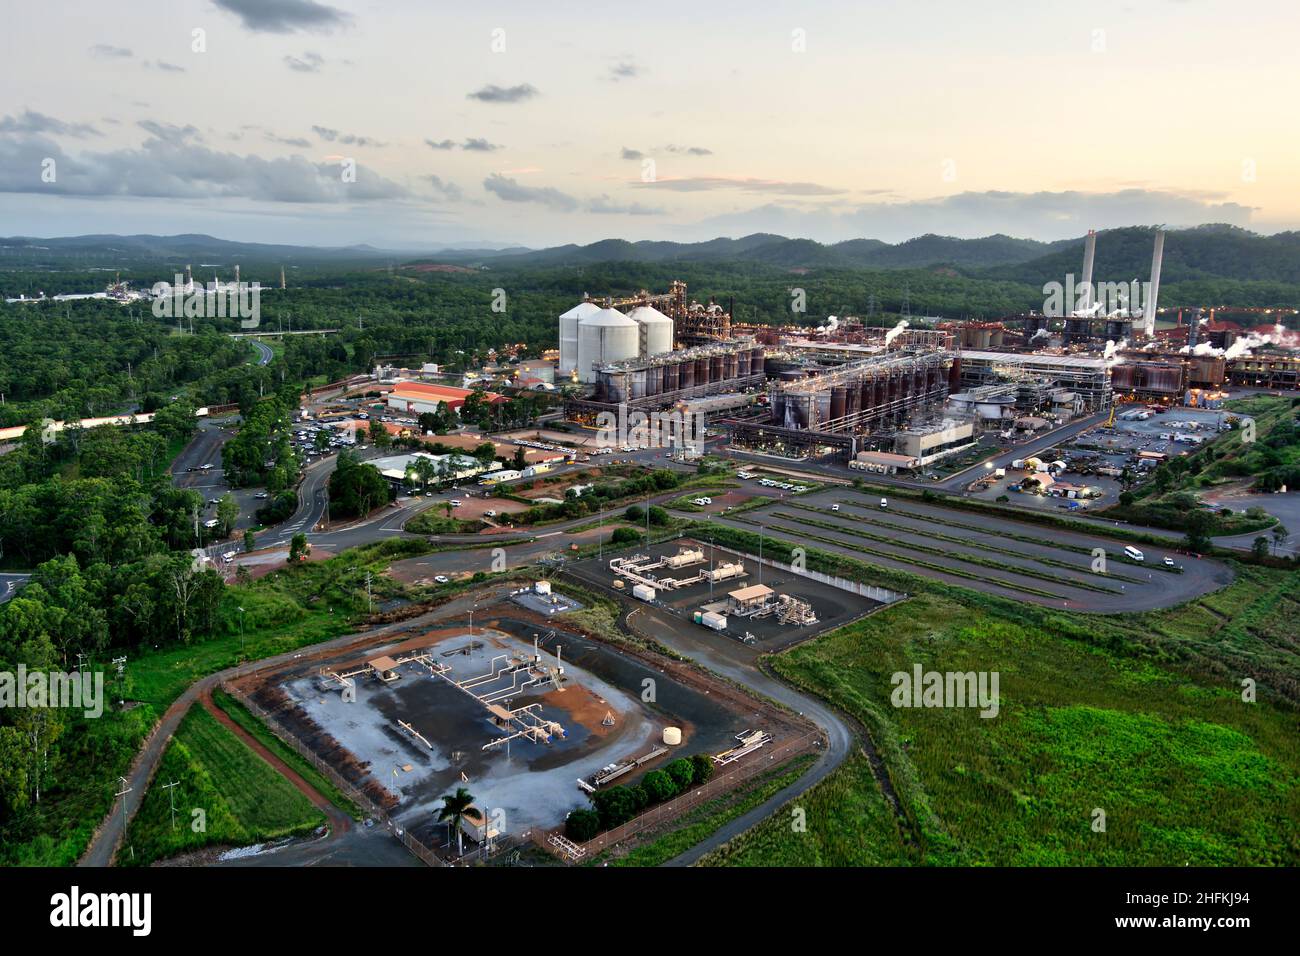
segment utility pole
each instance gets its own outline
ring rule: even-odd
[[[244,636],[244,616],[245,610],[241,605],[238,609],[240,616],[241,655],[240,656],[241,661],[243,660],[245,655]]]
[[[115,796],[121,798],[121,802],[123,825],[123,839],[125,839],[127,834],[127,811],[125,798],[127,794],[133,791],[125,777],[119,776],[122,788]],[[128,847],[132,860],[134,859],[133,845],[132,847],[128,841]]]
[[[366,577],[366,582],[368,606],[368,613],[373,613],[372,584],[372,573],[367,570]]]
[[[179,782],[174,780],[169,783],[161,786],[162,789],[168,790],[169,802],[171,814],[171,825],[173,830],[176,830],[175,817],[175,810],[173,788],[177,786]]]

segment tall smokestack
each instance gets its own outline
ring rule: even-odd
[[[187,263],[185,273],[185,282],[187,290],[192,284],[192,269],[190,264]]]
[[[1083,309],[1088,310],[1093,304],[1094,298],[1092,289],[1095,255],[1096,235],[1094,230],[1090,229],[1085,239],[1085,245],[1082,274],[1081,279],[1084,297]]]
[[[1149,289],[1145,306],[1144,319],[1145,333],[1148,338],[1154,337],[1163,251],[1165,231],[1157,229],[1155,236]]]
[[[280,271],[280,289],[283,290],[286,288],[285,275],[285,271],[283,266]]]
[[[234,280],[237,291],[240,284],[240,268],[239,264],[235,264],[234,269]]]
[[[1198,344],[1200,320],[1200,311],[1198,308],[1194,313],[1188,328],[1187,346],[1189,352],[1193,352]]]

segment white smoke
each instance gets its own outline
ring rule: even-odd
[[[826,324],[816,329],[817,334],[828,334],[834,331],[838,328],[839,320],[837,316],[828,316]]]
[[[1046,327],[1036,330],[1030,339],[1031,342],[1041,337],[1050,337],[1050,332]]]
[[[903,319],[897,325],[887,332],[884,338],[884,347],[887,349],[894,339],[906,329],[910,326],[909,320]]]
[[[1117,343],[1112,340],[1107,340],[1103,356],[1109,367],[1120,363],[1124,360],[1117,354],[1127,346],[1127,339],[1122,339]]]

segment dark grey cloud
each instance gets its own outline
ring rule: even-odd
[[[827,196],[845,194],[848,190],[812,183],[737,177],[683,177],[659,179],[631,184],[637,186],[679,192],[692,192],[726,190],[733,190],[750,193],[766,193],[793,196]]]
[[[506,202],[539,204],[558,211],[571,212],[578,210],[582,204],[575,198],[552,187],[533,187],[520,184],[516,180],[494,173],[484,180],[484,189]]]
[[[319,72],[325,61],[321,55],[311,51],[307,51],[300,57],[289,55],[283,56],[283,61],[288,68],[296,72],[313,73]]]
[[[146,68],[157,69],[164,72],[181,73],[188,71],[185,67],[159,60],[146,61],[142,64]]]
[[[625,160],[640,160],[645,158],[646,154],[639,150],[626,147],[623,147],[621,151],[621,158]]]
[[[376,140],[372,138],[349,133],[344,133],[335,129],[314,125],[310,128],[323,140],[330,142],[336,142],[342,145],[355,145],[365,147],[374,147],[379,148],[387,146],[386,142]]]
[[[434,140],[428,137],[423,142],[432,149],[440,151],[448,151],[458,148],[465,151],[490,152],[505,148],[499,144],[491,143],[487,139],[478,137],[470,137],[458,144],[452,139]]]
[[[696,146],[685,146],[673,144],[669,144],[663,147],[664,151],[676,154],[682,154],[694,156],[705,156],[712,155],[713,151],[707,148]]]
[[[91,46],[89,49],[92,55],[109,58],[130,58],[134,55],[130,49],[107,44],[101,43]]]
[[[514,103],[521,102],[539,95],[539,92],[532,84],[525,83],[507,88],[503,88],[493,84],[489,84],[474,92],[467,94],[467,98],[473,99],[488,103]]]
[[[139,148],[71,154],[46,136],[0,137],[0,192],[93,197],[125,197],[212,200],[244,199],[254,201],[306,204],[361,202],[407,198],[409,190],[358,164],[352,183],[344,180],[345,165],[337,162],[311,162],[300,156],[270,159],[213,150],[184,138],[149,137]],[[47,157],[55,160],[57,173],[54,183],[41,181],[42,161]]]
[[[102,135],[93,125],[84,123],[70,123],[30,110],[26,110],[16,117],[7,115],[0,119],[0,134],[43,134],[69,136],[79,138]]]
[[[312,32],[328,32],[347,25],[352,19],[350,15],[336,8],[309,0],[211,0],[215,6],[237,16],[245,27],[253,31],[273,33]]]

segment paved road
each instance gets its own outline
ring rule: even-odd
[[[30,577],[30,574],[20,573],[0,573],[0,604],[12,598]]]
[[[251,343],[258,352],[257,365],[264,366],[270,363],[274,357],[274,353],[270,346],[255,339],[249,339]]]

